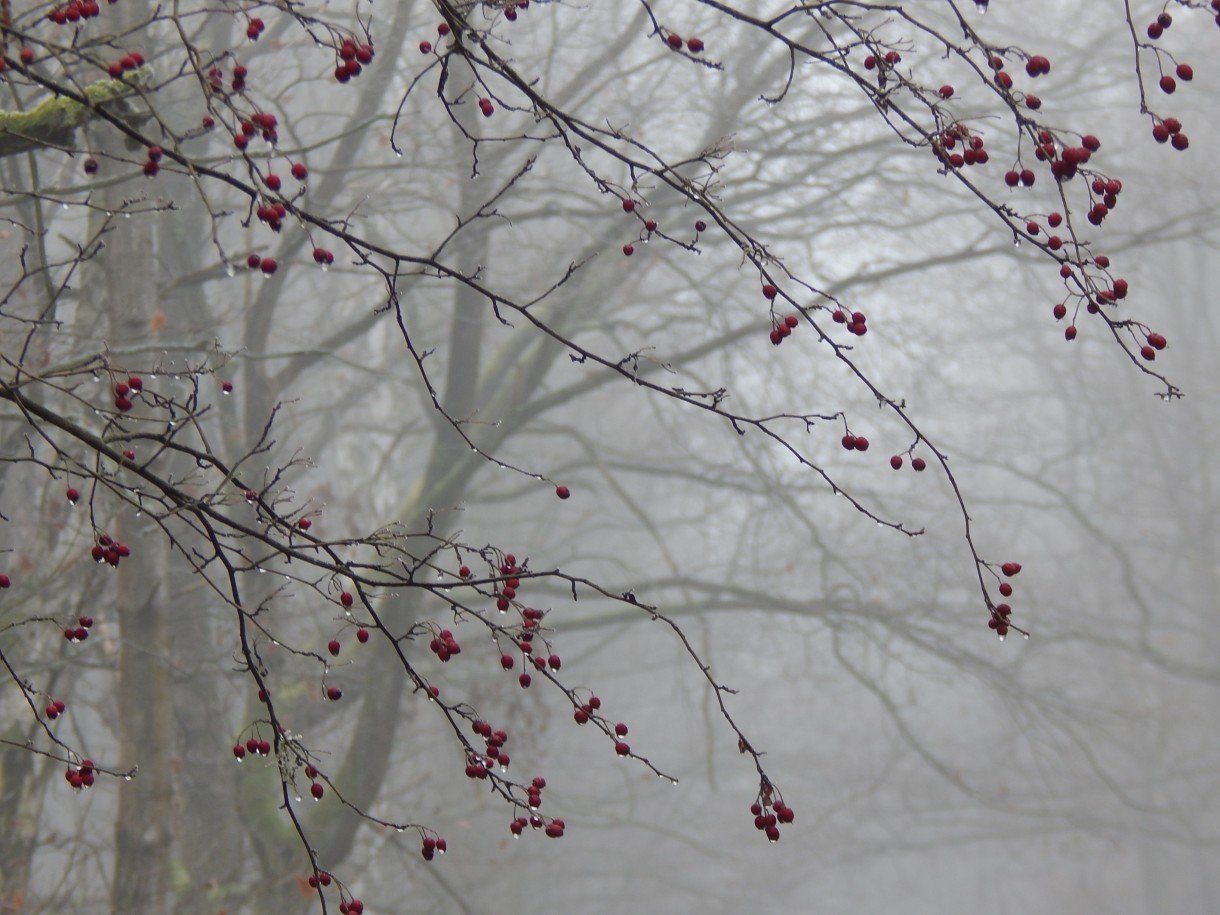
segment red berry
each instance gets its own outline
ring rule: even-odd
[[[626,742],[620,741],[616,741],[614,748],[616,753],[621,756],[627,756],[630,752],[630,747]]]
[[[912,468],[919,473],[926,469],[926,461],[921,458],[917,457],[912,459]]]
[[[522,673],[519,677],[519,683],[522,688],[528,688],[532,682],[531,676],[527,673]]]
[[[342,696],[342,692],[340,688],[332,686],[327,689],[326,694],[329,701],[338,701]]]
[[[695,36],[687,41],[687,48],[692,53],[697,54],[703,51],[704,47],[704,42]]]
[[[562,500],[565,500],[569,498],[571,493],[568,487],[564,485],[557,486],[555,491],[558,498]]]
[[[855,436],[855,450],[862,452],[867,451],[869,444],[868,439],[862,436]]]
[[[1176,89],[1176,82],[1173,77],[1164,74],[1159,81],[1159,85],[1162,91],[1167,94],[1172,94]]]
[[[419,47],[420,52],[424,54],[429,54],[432,50],[432,46],[431,42],[425,40],[420,42]]]
[[[1167,344],[1166,338],[1162,335],[1156,332],[1148,334],[1147,341],[1149,345],[1158,350],[1164,349]]]
[[[511,655],[503,654],[500,660],[501,665],[504,670],[509,670],[513,668],[515,661]]]
[[[69,502],[76,503],[81,495],[75,487],[68,487],[66,491],[66,497]]]
[[[1071,341],[1075,339],[1077,335],[1077,329],[1074,325],[1070,325],[1065,330],[1064,336],[1066,340]]]
[[[694,228],[697,233],[701,233],[706,230],[707,227],[705,222],[701,220],[696,220]]]
[[[856,446],[856,438],[849,433],[843,436],[841,440],[842,447],[847,450],[855,450]]]
[[[1176,68],[1176,73],[1179,79],[1188,82],[1193,80],[1193,68],[1188,64],[1183,63],[1178,65]]]
[[[260,259],[259,267],[264,274],[268,276],[275,273],[278,267],[278,262],[273,258],[265,257]]]
[[[1141,348],[1140,353],[1143,358],[1148,361],[1154,360],[1156,356],[1156,351],[1150,346],[1146,345]]]
[[[340,652],[341,646],[339,640],[330,640],[327,647],[329,652],[332,656],[337,656]]]
[[[1066,314],[1066,305],[1062,303],[1059,303],[1054,306],[1053,313],[1056,320],[1062,319]]]
[[[903,459],[901,455],[893,455],[890,459],[890,466],[895,470],[899,470],[903,465]]]
[[[762,288],[762,292],[765,298],[772,300],[776,297],[778,291],[776,287],[769,283],[765,283]]]
[[[1180,151],[1187,149],[1189,146],[1189,138],[1183,133],[1175,133],[1172,137],[1171,144],[1174,148]]]
[[[636,205],[634,201],[628,198],[622,200],[622,207],[623,211],[629,213],[634,211]]]
[[[367,643],[369,639],[370,635],[369,631],[363,627],[356,630],[356,639],[362,644]]]
[[[1020,563],[1012,562],[1006,562],[1002,564],[1001,569],[1002,573],[1007,577],[1015,576],[1017,574],[1021,571],[1022,567]]]
[[[671,48],[680,49],[683,44],[683,39],[675,33],[670,32],[666,37],[666,41]]]
[[[634,252],[634,248],[632,244],[628,243],[623,246],[622,250],[624,255],[630,257]]]
[[[324,786],[319,783],[315,782],[311,784],[310,791],[312,796],[317,800],[322,798],[324,794]]]
[[[946,84],[941,86],[938,92],[941,98],[948,99],[952,97],[954,93],[954,88],[950,85]]]

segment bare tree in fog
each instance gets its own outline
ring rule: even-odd
[[[722,3],[405,2],[348,16],[277,4],[179,5],[168,11],[76,1],[6,14],[6,104],[0,137],[9,249],[3,302],[4,516],[9,534],[0,648],[8,678],[0,782],[10,820],[1,838],[0,900],[10,907],[133,913],[283,910],[286,898],[352,913],[395,891],[395,867],[433,862],[468,815],[559,856],[581,799],[551,791],[537,763],[583,772],[550,736],[558,723],[606,758],[660,785],[690,742],[656,733],[652,694],[598,686],[667,650],[749,787],[734,786],[739,821],[773,843],[799,832],[789,768],[781,778],[767,753],[782,738],[741,711],[751,684],[711,663],[742,637],[717,619],[794,620],[757,662],[784,671],[803,645],[876,702],[898,735],[886,757],[899,767],[911,752],[939,779],[977,800],[992,789],[987,774],[963,772],[905,704],[891,654],[971,677],[1046,717],[1056,704],[995,660],[993,638],[1025,634],[1022,565],[1039,544],[1006,537],[989,510],[988,463],[940,423],[960,405],[945,324],[972,320],[952,282],[1004,263],[1031,264],[1012,323],[1060,321],[1056,336],[1092,347],[1141,393],[1177,399],[1163,334],[1107,234],[1134,192],[1123,176],[1133,152],[1092,124],[1056,113],[1086,75],[981,18],[987,4],[780,3],[771,13]],[[1170,102],[1196,89],[1171,14],[1154,11],[1120,34],[1137,63],[1120,76],[1152,151],[1181,162],[1192,125]],[[953,532],[951,558],[921,555],[925,517]],[[441,873],[427,877],[433,904],[477,905]],[[914,587],[942,595],[937,606],[903,606]],[[1178,21],[1211,22],[1200,3],[1180,3]],[[1074,492],[1044,491],[1056,510],[1072,510]]]

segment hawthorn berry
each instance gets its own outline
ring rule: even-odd
[[[696,54],[701,53],[704,49],[704,43],[700,38],[692,37],[687,42],[687,47],[690,52]]]
[[[558,485],[555,491],[557,497],[562,500],[565,500],[569,498],[571,494],[569,488],[565,485]]]
[[[666,41],[670,47],[676,50],[681,48],[683,44],[683,39],[675,33],[670,32],[666,37]]]
[[[327,687],[326,694],[327,699],[331,701],[337,701],[342,698],[343,693],[341,689],[335,686]]]
[[[620,741],[616,741],[614,747],[616,754],[622,756],[626,756],[630,754],[630,747],[626,742]]]
[[[99,168],[99,163],[97,159],[91,156],[85,159],[83,163],[83,170],[86,174],[91,175],[96,174]]]
[[[367,643],[370,637],[370,634],[368,630],[364,628],[357,628],[356,635],[357,641],[362,644]]]
[[[629,243],[623,246],[622,250],[624,255],[629,257],[633,255],[634,251],[634,246]]]
[[[705,222],[701,220],[696,220],[694,227],[696,232],[701,233],[705,231],[707,227]]]
[[[917,457],[912,459],[911,466],[917,472],[922,472],[926,467],[926,462],[923,458]]]
[[[895,470],[899,470],[903,465],[903,456],[895,454],[890,459],[890,466]]]
[[[332,656],[338,656],[341,649],[340,641],[331,639],[328,643],[327,649]]]
[[[68,487],[65,494],[68,501],[74,504],[79,500],[80,494],[76,488],[72,487]]]
[[[1193,80],[1193,69],[1189,64],[1181,63],[1183,64],[1178,64],[1175,71],[1178,78],[1186,82]]]
[[[310,791],[315,800],[319,800],[323,797],[325,789],[321,783],[315,782],[310,785]]]
[[[259,267],[263,273],[265,275],[269,276],[275,273],[278,268],[278,262],[273,258],[269,257],[265,257],[260,259]]]

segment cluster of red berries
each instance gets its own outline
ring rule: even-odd
[[[794,821],[794,811],[781,800],[771,801],[764,797],[752,804],[750,810],[754,817],[755,828],[765,833],[769,841],[774,843],[779,841],[780,836],[779,823],[788,824]]]
[[[332,252],[327,249],[320,247],[315,247],[312,254],[314,261],[325,269],[334,263],[334,256]]]
[[[138,376],[131,376],[124,382],[117,382],[114,386],[114,406],[121,412],[128,412],[133,406],[132,397],[139,394],[142,390],[143,386],[142,378]]]
[[[1005,637],[1009,630],[1008,620],[1011,614],[1011,607],[1006,603],[995,604],[988,626],[994,630],[1001,639]],[[1004,562],[1001,567],[1002,574],[1007,578],[1014,576],[1020,572],[1022,567],[1020,563],[1012,562]],[[1005,581],[1000,583],[998,588],[1000,595],[1007,598],[1013,594],[1013,587],[1009,582]]]
[[[147,157],[143,167],[143,172],[145,176],[150,178],[155,177],[159,170],[159,163],[163,155],[162,147],[155,145],[147,147]]]
[[[1094,225],[1100,225],[1106,216],[1117,206],[1118,196],[1122,189],[1122,183],[1117,179],[1107,179],[1100,176],[1095,176],[1090,185],[1092,205],[1087,216],[1089,222]]]
[[[521,10],[528,9],[529,5],[529,0],[505,0],[503,8],[503,14],[506,20],[511,22],[516,21],[519,9]]]
[[[319,801],[325,794],[325,787],[321,782],[317,781],[319,774],[318,770],[311,764],[307,764],[304,768],[304,772],[307,778],[311,779],[310,793],[315,801]]]
[[[859,311],[848,313],[839,307],[832,312],[832,319],[835,323],[846,324],[848,332],[858,336],[863,336],[867,333],[866,316],[863,312]]]
[[[65,6],[53,8],[47,15],[48,20],[58,25],[62,25],[70,22],[74,23],[84,19],[94,18],[100,15],[100,4],[94,0],[71,0]]]
[[[868,450],[870,443],[868,439],[864,436],[858,436],[850,433],[846,433],[841,440],[842,447],[846,450],[863,452]]]
[[[1063,245],[1063,240],[1058,234],[1049,234],[1046,243],[1048,248],[1052,250],[1060,250]],[[1058,228],[1063,222],[1063,215],[1058,212],[1052,212],[1047,217],[1047,225],[1052,229]],[[1032,237],[1037,237],[1042,230],[1040,225],[1035,219],[1029,219],[1026,224],[1026,232]]]
[[[961,124],[944,132],[933,141],[933,147],[942,162],[953,168],[986,164],[989,160],[989,153],[984,147],[984,137],[979,134],[973,134]],[[960,140],[962,144],[961,152],[955,151]]]
[[[109,64],[107,70],[109,76],[115,79],[119,78],[126,72],[137,69],[144,64],[145,60],[139,52],[132,51],[125,55],[120,59]]]
[[[361,915],[364,911],[364,904],[359,898],[352,898],[344,902],[340,902],[338,909],[339,915]]]
[[[665,34],[665,41],[670,48],[676,50],[680,50],[684,44],[689,52],[693,54],[700,54],[704,49],[704,43],[699,37],[693,37],[684,41],[682,37],[674,32],[670,31]]]
[[[232,75],[230,85],[233,92],[242,92],[246,87],[246,79],[248,75],[248,69],[243,65],[235,63],[232,69]],[[223,70],[218,66],[212,66],[207,73],[208,85],[213,92],[221,94],[224,90],[224,77]],[[244,145],[239,145],[239,148],[244,148]]]
[[[264,275],[269,276],[275,273],[278,268],[278,262],[273,257],[263,257],[252,252],[247,259],[247,266],[251,269],[259,269]]]
[[[597,695],[591,695],[587,702],[581,705],[574,713],[574,719],[578,725],[583,725],[589,721],[601,707],[601,700]]]
[[[245,150],[253,138],[257,135],[272,146],[278,142],[278,120],[276,116],[267,112],[255,111],[248,117],[240,121],[240,130],[234,137],[234,145],[239,150]],[[279,190],[276,186],[273,190]]]
[[[232,750],[234,757],[240,762],[248,753],[252,755],[266,756],[271,753],[271,744],[268,740],[251,737],[244,744],[240,743],[235,744]]]
[[[427,861],[432,861],[436,854],[444,854],[447,850],[447,843],[444,838],[439,836],[435,838],[429,837],[424,837],[421,849],[421,856]]]
[[[288,213],[286,207],[280,200],[259,205],[256,210],[256,217],[274,231],[279,232],[282,227],[282,222]],[[277,177],[272,174],[271,178]]]
[[[1149,332],[1146,338],[1147,342],[1140,350],[1142,358],[1148,361],[1154,360],[1156,356],[1156,352],[1164,349],[1167,344],[1166,338],[1161,334],[1154,332]]]
[[[914,457],[911,461],[911,468],[917,472],[923,472],[926,468],[926,461],[921,457]],[[890,466],[895,470],[899,470],[903,466],[904,460],[901,455],[895,454],[890,459]]]
[[[66,626],[63,631],[65,640],[72,642],[80,642],[86,640],[93,625],[94,621],[92,617],[87,615],[82,615],[78,617],[76,626]]]
[[[46,716],[52,720],[56,719],[66,711],[66,704],[61,700],[55,700],[48,703],[45,709]]]
[[[1152,133],[1156,142],[1163,144],[1169,141],[1175,149],[1181,151],[1189,148],[1189,139],[1182,131],[1182,124],[1177,118],[1170,117],[1156,122],[1153,127]]]
[[[561,838],[564,834],[566,825],[563,819],[559,818],[549,820],[535,814],[528,817],[519,817],[510,822],[510,830],[514,837],[519,837],[527,825],[535,829],[543,829],[545,834],[551,838]]]
[[[901,56],[897,51],[891,50],[886,52],[883,56],[879,58],[874,54],[870,54],[865,57],[863,62],[865,69],[872,70],[879,67],[883,71],[888,67],[892,67],[901,61]]]
[[[95,779],[95,768],[91,759],[86,758],[81,760],[79,767],[69,765],[65,773],[65,778],[73,789],[83,789],[93,786]]]
[[[260,18],[254,17],[248,23],[246,33],[248,38],[253,41],[257,41],[265,29],[265,22]]]
[[[506,769],[510,762],[510,758],[502,749],[508,738],[505,730],[493,730],[490,724],[481,720],[477,720],[472,723],[472,731],[486,741],[485,755],[471,754],[464,773],[470,778],[485,778],[489,769],[496,765]]]
[[[311,874],[307,881],[310,888],[315,889],[319,886],[328,887],[331,883],[333,878],[328,872],[320,871],[316,875]]]
[[[113,540],[109,535],[103,533],[98,535],[97,539],[91,550],[91,555],[95,562],[101,563],[105,562],[113,567],[117,567],[121,559],[130,555],[130,548],[125,544]]]
[[[442,629],[429,643],[430,650],[443,662],[448,662],[452,656],[461,653],[461,648],[450,630]]]
[[[782,321],[778,321],[773,327],[769,334],[770,343],[777,346],[786,338],[791,335],[792,331],[799,326],[799,317],[794,314],[788,314]]]
[[[348,38],[343,41],[338,51],[338,63],[334,71],[334,76],[338,82],[345,83],[362,72],[363,66],[371,63],[374,55],[372,46],[368,43],[358,44],[354,39]]]

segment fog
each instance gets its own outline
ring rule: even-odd
[[[1038,86],[1049,123],[1103,138],[1097,161],[1123,179],[1120,203],[1100,228],[1077,221],[1132,289],[1117,311],[1170,341],[1148,364],[1082,308],[1074,342],[1050,313],[1065,285],[1045,250],[1015,237],[986,199],[1041,217],[1077,191],[1040,166],[1036,186],[1010,192],[1001,182],[1017,144],[1012,119],[919,36],[904,58],[926,84],[962,79],[956,117],[986,130],[993,162],[959,182],[827,58],[791,60],[776,38],[705,3],[531,3],[512,24],[473,8],[538,95],[596,136],[557,138],[542,108],[496,74],[446,57],[443,104],[434,4],[359,5],[377,53],[360,77],[338,86],[322,36],[268,6],[266,34],[245,43],[245,21],[191,7],[174,18],[105,10],[96,27],[138,36],[158,76],[135,128],[172,150],[153,181],[139,174],[145,151],[100,120],[58,145],[0,159],[5,208],[0,562],[14,581],[0,602],[3,830],[0,911],[217,913],[319,911],[314,863],[375,912],[993,912],[1210,912],[1219,909],[1220,641],[1212,625],[1220,566],[1216,288],[1216,35],[1182,9],[1169,48],[1196,69],[1171,100],[1191,139],[1186,153],[1155,144],[1141,106],[1128,27],[1109,4],[996,3],[960,11],[990,43],[1049,55],[1056,67]],[[279,145],[236,158],[227,132],[196,130],[205,109],[193,71],[231,48],[250,71],[251,96],[279,118]],[[517,815],[489,778],[468,778],[470,718],[507,730],[508,779],[546,778],[540,814],[565,820],[562,838],[508,830]],[[529,669],[493,606],[506,552],[522,566],[521,604],[546,610],[544,636],[561,669]],[[978,559],[1018,563],[1007,638],[990,630]],[[295,211],[272,233],[242,188],[274,169]],[[852,40],[849,19],[785,18],[775,33],[821,48]],[[754,824],[760,768],[796,817],[773,843]],[[126,420],[111,410],[111,383],[140,372],[148,394]],[[627,723],[630,755],[573,713],[594,694],[607,724]],[[778,347],[757,263],[782,289],[773,314],[805,316]],[[708,49],[680,60],[653,27],[679,22]],[[831,321],[831,298],[867,315],[868,335],[852,338]],[[103,770],[86,791],[64,783],[64,762],[85,755]],[[234,759],[233,745],[275,736],[268,715],[285,726],[275,755]],[[88,554],[104,531],[132,547],[114,570]],[[24,77],[6,107],[30,109],[48,90]],[[958,40],[951,3],[919,20]],[[463,648],[445,663],[427,645],[444,627]],[[314,803],[300,747],[323,775],[326,796]],[[191,513],[201,504],[229,518],[217,536]],[[61,638],[80,613],[96,618],[84,643]],[[449,851],[425,862],[420,838],[440,835]],[[309,163],[303,195],[287,175],[288,160]],[[50,697],[67,701],[61,722],[38,721]],[[245,267],[250,252],[279,261],[273,274]],[[842,448],[847,430],[871,440],[867,453]],[[65,422],[23,408],[18,388]],[[100,156],[98,177],[82,175],[83,153]],[[497,97],[495,117],[478,117],[483,94]],[[324,272],[310,254],[321,245],[335,254]]]

